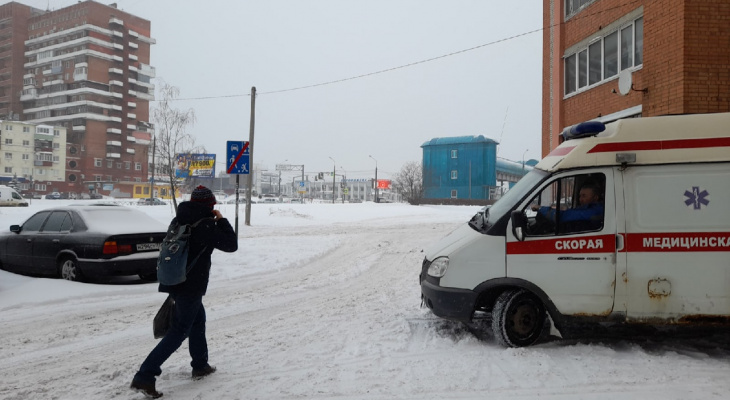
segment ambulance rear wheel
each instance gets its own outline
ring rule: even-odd
[[[543,334],[546,321],[546,310],[541,301],[532,293],[523,289],[512,289],[504,292],[498,297],[492,311],[492,331],[497,342],[506,347],[520,347],[529,346],[537,342]]]

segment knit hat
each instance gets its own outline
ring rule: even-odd
[[[199,185],[192,193],[190,200],[192,202],[196,202],[204,204],[208,206],[212,209],[217,202],[215,197],[211,190],[206,187]]]

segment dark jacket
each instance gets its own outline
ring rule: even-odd
[[[222,218],[215,222],[211,208],[199,203],[187,201],[179,204],[176,217],[172,221],[176,220],[181,224],[192,224],[204,218],[209,218],[201,222],[192,232],[189,243],[188,266],[197,255],[201,254],[189,272],[185,282],[171,286],[160,284],[158,291],[177,294],[204,295],[207,289],[211,264],[211,254],[215,248],[225,252],[235,252],[238,247],[238,241],[234,231],[227,219]]]

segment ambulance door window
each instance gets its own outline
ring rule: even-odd
[[[536,195],[524,211],[528,221],[527,236],[538,236],[555,235],[599,231],[603,228],[604,214],[605,175],[598,173],[566,176],[552,182]]]

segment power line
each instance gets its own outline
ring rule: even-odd
[[[590,17],[628,5],[641,2],[639,0],[628,0],[627,2],[602,10],[596,11],[590,14],[579,15],[575,15],[568,21],[564,20],[556,24],[553,24],[547,27],[543,27],[504,38],[469,48],[438,56],[386,69],[345,78],[314,84],[286,89],[276,90],[265,92],[260,92],[256,95],[265,95],[282,93],[335,84],[363,78],[407,68],[426,63],[476,50],[489,46],[512,40],[548,29],[571,22]],[[171,101],[194,100],[204,100],[241,97],[250,97],[250,93],[239,94],[183,98],[171,99]]]

